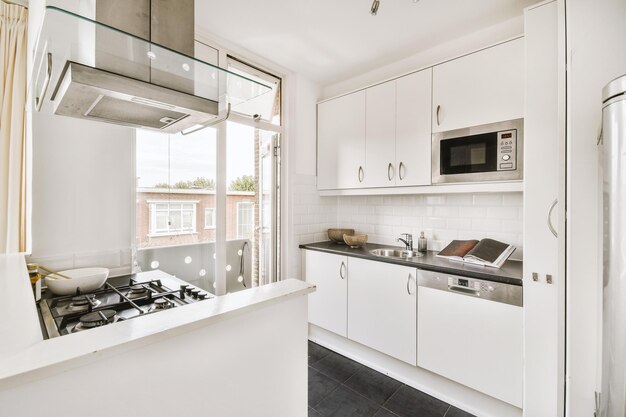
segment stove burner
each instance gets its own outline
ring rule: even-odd
[[[164,297],[157,298],[154,302],[155,309],[168,309],[173,307],[175,305],[171,301]]]
[[[135,299],[147,296],[148,294],[148,290],[145,286],[141,285],[133,285],[132,287],[131,285],[129,292],[126,294],[129,299]]]
[[[104,287],[91,293],[79,293],[68,296],[52,297],[43,299],[40,305],[40,312],[48,337],[52,338],[68,334],[75,333],[135,318],[145,314],[173,309],[200,301],[211,296],[181,281],[168,278],[167,285],[163,285],[161,280],[134,280],[132,275],[129,280],[125,277],[117,277],[105,283]],[[196,297],[186,295],[191,289],[196,290]]]
[[[96,307],[102,302],[99,300],[97,300],[93,294],[88,295],[84,295],[76,296],[72,298],[70,303],[67,309],[75,311],[87,310],[90,304],[94,307]]]
[[[82,328],[90,328],[102,326],[113,322],[116,314],[116,310],[102,310],[100,311],[92,312],[84,315],[80,317],[79,321]]]

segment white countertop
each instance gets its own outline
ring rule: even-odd
[[[28,313],[26,319],[14,314],[6,315],[10,308],[1,304],[7,298],[5,289],[14,289],[16,284],[0,283],[0,302],[2,317],[21,317],[0,324],[3,337],[7,333],[14,336],[17,340],[9,339],[11,348],[2,351],[0,358],[0,389],[5,389],[60,372],[69,367],[79,366],[101,358],[149,344],[184,333],[188,332],[276,303],[313,292],[315,287],[300,280],[291,279],[234,293],[178,308],[93,329],[46,340],[42,340],[35,304],[25,302],[25,296],[16,297],[13,308],[22,313]],[[5,264],[13,266],[7,271],[15,275],[18,261],[12,259]],[[30,322],[34,323],[38,330],[38,339],[33,340],[34,333]],[[23,324],[29,324],[28,332],[22,330]],[[2,269],[4,258],[0,258],[0,272]],[[26,278],[26,289],[30,291],[30,284]],[[12,275],[3,274],[1,281]],[[25,265],[22,272],[27,276]]]

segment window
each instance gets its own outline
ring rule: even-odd
[[[215,208],[205,208],[205,229],[215,229],[216,225],[215,212]]]
[[[251,85],[243,84],[237,79],[233,78],[228,80],[228,90],[231,95],[231,102],[233,106],[233,111],[240,114],[248,116],[253,116],[258,119],[276,125],[281,125],[281,79],[273,75],[245,63],[231,56],[228,56],[227,63],[227,68],[231,72],[260,83],[271,88],[271,91],[243,101],[237,101],[235,97],[247,97],[249,92],[240,92],[241,88],[250,89]]]
[[[150,236],[156,236],[192,233],[196,233],[196,201],[149,201],[150,211]]]
[[[254,203],[250,202],[238,202],[237,205],[237,239],[253,239],[254,223]]]
[[[220,77],[219,91],[232,107],[231,120],[187,134],[172,134],[140,129],[136,130],[136,188],[135,215],[136,259],[133,263],[141,270],[160,269],[192,283],[207,291],[223,294],[280,280],[280,136],[283,131],[281,123],[281,79],[228,56],[225,61],[230,71],[270,87],[271,92],[232,76]],[[218,137],[226,152],[217,152]],[[217,165],[226,167],[218,172]],[[244,281],[239,280],[243,270]],[[223,262],[226,268],[218,268]]]

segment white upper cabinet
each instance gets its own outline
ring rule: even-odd
[[[379,187],[431,185],[431,123],[430,119],[432,70],[430,68],[419,72],[366,89],[366,169],[367,173],[364,183],[364,187]]]
[[[382,187],[395,185],[396,179],[396,80],[377,85],[366,90],[366,132],[365,149],[366,161],[365,165],[367,173],[364,183],[366,187]]]
[[[432,88],[432,69],[430,68],[409,75],[396,80],[395,165],[395,183],[399,186],[431,185],[431,119],[430,115]]]
[[[518,38],[433,67],[432,131],[437,132],[452,130],[524,117],[524,38]]]
[[[309,294],[308,307],[309,322],[330,331],[345,337],[347,336],[347,296],[348,262],[347,257],[343,256],[308,250],[305,253],[305,281],[316,286],[316,292]]]
[[[348,282],[348,338],[408,363],[416,366],[416,339],[417,329],[416,320],[417,298],[416,269],[403,266],[354,258],[349,258],[350,278]]]
[[[524,39],[518,38],[426,69],[318,104],[318,190],[340,190],[431,185],[431,133],[482,125],[524,117]]]
[[[431,143],[431,123],[430,119],[432,70],[431,68],[363,90],[318,104],[318,190],[329,190],[405,186],[430,185]]]
[[[366,91],[360,91],[318,104],[318,140],[317,181],[318,189],[323,190],[361,188],[367,174],[365,167],[365,115]]]

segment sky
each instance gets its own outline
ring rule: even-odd
[[[136,162],[138,187],[152,187],[157,183],[166,183],[173,184],[179,181],[195,180],[198,176],[212,179],[216,179],[216,129],[209,128],[186,136],[179,135],[168,135],[159,132],[137,129]],[[227,184],[231,183],[234,179],[243,175],[254,175],[254,128],[230,122],[227,122]]]

